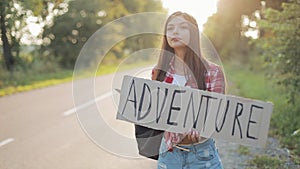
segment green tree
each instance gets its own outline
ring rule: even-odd
[[[287,2],[290,0],[261,0],[265,2],[265,6],[266,8],[270,8],[278,10],[282,10],[282,4],[283,2]]]
[[[115,0],[110,1],[100,0],[91,0],[87,2],[83,0],[73,0],[75,1],[70,1],[67,12],[54,18],[54,23],[45,29],[43,37],[44,37],[44,47],[43,49],[44,53],[52,55],[59,58],[61,65],[67,68],[72,68],[82,47],[90,37],[100,28],[110,22],[123,16],[139,12],[156,11],[162,11],[162,6],[160,1],[153,0],[145,1],[123,0],[125,1]],[[134,40],[128,39],[118,43],[111,49],[108,55],[112,60],[120,58],[123,56],[125,51],[130,51],[145,46],[151,46],[153,42],[148,42],[152,40],[143,37],[141,40]],[[115,32],[107,35],[103,38],[112,39],[121,37],[124,29],[124,25],[114,25],[112,32]],[[151,23],[151,18],[149,21],[145,22],[145,25]],[[105,45],[102,41],[101,45]]]
[[[127,39],[124,48],[125,48],[130,52],[136,51],[147,48],[154,48],[158,47],[160,41],[159,40],[160,35],[146,34],[141,34],[143,35],[138,35]],[[156,12],[167,13],[167,12],[163,7],[161,2],[159,1],[155,1],[151,0],[147,1],[131,0],[124,0],[123,2],[126,8],[130,13],[149,12]],[[143,27],[156,27],[158,31],[161,27],[160,22],[159,24],[155,18],[150,18],[146,21],[139,21],[144,24],[142,26],[141,24],[139,28],[136,29],[143,29]],[[134,4],[138,4],[139,2],[139,5],[132,5]],[[143,19],[145,18],[141,18],[139,19]]]
[[[3,49],[3,54],[5,62],[5,63],[7,70],[12,71],[12,70],[15,60],[12,54],[11,47],[11,43],[10,45],[7,33],[7,22],[5,16],[6,18],[7,13],[10,13],[6,10],[11,9],[6,7],[6,6],[10,5],[8,4],[10,3],[5,0],[4,0],[0,2],[0,19],[1,33],[1,37]]]
[[[289,98],[291,102],[294,102],[295,100],[300,94],[300,52],[299,44],[300,40],[300,4],[296,0],[291,2],[282,4],[282,11],[269,8],[262,11],[264,16],[264,18],[258,21],[258,25],[263,32],[265,32],[265,35],[254,41],[257,47],[262,49],[261,54],[264,56],[265,60],[272,69],[273,74],[286,89],[289,93]]]
[[[247,55],[248,50],[249,52],[248,39],[241,33],[243,29],[242,24],[242,19],[244,15],[250,15],[256,10],[260,8],[260,0],[253,0],[249,1],[239,0],[220,0],[218,3],[218,7],[217,12],[210,17],[204,26],[204,32],[212,42],[221,56],[225,59],[236,58],[235,56],[244,59]]]
[[[289,0],[220,0],[218,3],[218,7],[217,12],[210,17],[204,26],[204,32],[212,42],[223,59],[237,59],[243,62],[247,62],[248,58],[247,56],[256,51],[253,46],[249,44],[249,37],[245,36],[245,33],[250,30],[251,31],[260,29],[257,27],[253,27],[250,25],[251,21],[255,22],[259,19],[265,17],[259,12],[263,8],[271,8],[281,10],[281,2],[286,2]],[[264,33],[263,30],[259,30],[261,37]],[[249,20],[249,23],[244,23],[245,19]],[[260,18],[256,18],[258,13]]]
[[[3,53],[5,65],[8,70],[12,71],[14,66],[19,58],[21,46],[21,39],[25,33],[30,33],[24,28],[27,26],[26,19],[31,16],[35,16],[39,18],[39,21],[43,22],[43,21],[50,12],[48,7],[51,3],[53,7],[51,10],[55,10],[62,1],[60,0],[25,0],[27,1],[19,0],[2,0],[0,3],[0,15],[1,37],[2,45],[3,49]]]
[[[49,56],[53,56],[57,58],[62,66],[66,68],[71,68],[74,64],[79,53],[81,49],[84,44],[93,33],[102,25],[106,22],[107,11],[108,3],[103,0],[92,0],[88,1],[82,0],[76,0],[68,2],[67,12],[61,15],[54,17],[53,23],[44,28],[43,37],[44,45],[42,49],[44,55]]]

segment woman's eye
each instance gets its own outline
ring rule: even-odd
[[[175,28],[173,27],[167,27],[167,30],[173,30]]]
[[[184,29],[188,29],[188,26],[184,25],[182,25],[181,28]]]

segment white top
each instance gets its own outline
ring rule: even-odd
[[[174,84],[180,86],[184,86],[185,85],[187,81],[185,76],[183,75],[174,74],[173,76],[173,80],[172,84]]]

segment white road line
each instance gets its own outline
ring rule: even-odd
[[[93,100],[91,100],[81,105],[71,109],[64,112],[63,111],[63,116],[68,116],[73,114],[77,111],[75,110],[79,110],[89,106],[95,103],[96,102],[97,102],[111,96],[112,94],[112,92],[108,92],[106,93],[105,93],[102,95],[98,97]]]
[[[14,139],[13,138],[9,138],[0,142],[0,147],[1,147],[14,141]]]

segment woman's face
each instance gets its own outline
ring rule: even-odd
[[[170,46],[175,49],[175,48],[179,48],[184,47],[188,45],[190,40],[190,34],[189,27],[190,23],[185,19],[181,16],[177,16],[170,20],[166,27],[166,31],[167,41]]]

